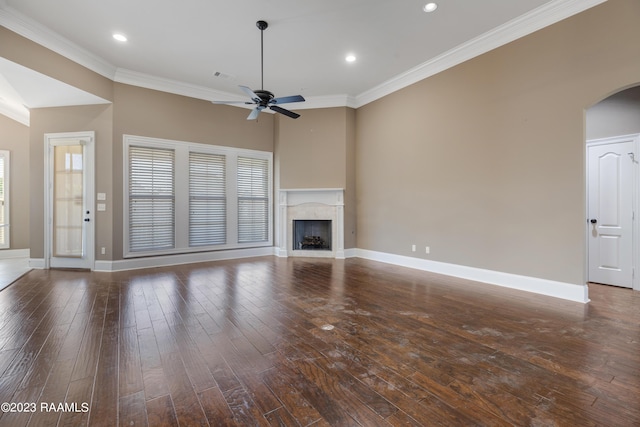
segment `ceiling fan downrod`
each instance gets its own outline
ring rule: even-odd
[[[260,20],[256,22],[256,26],[260,29],[261,33],[261,90],[264,90],[264,62],[263,33],[266,28],[268,28],[268,24],[266,21]]]

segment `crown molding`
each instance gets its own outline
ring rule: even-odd
[[[103,76],[112,80],[116,71],[116,67],[100,57],[65,38],[55,32],[33,20],[25,16],[11,7],[7,6],[5,1],[0,1],[0,25],[30,40],[63,56]]]
[[[121,68],[117,68],[113,79],[115,82],[156,90],[194,98],[212,101],[215,100],[244,101],[245,99],[237,95],[179,81],[147,74]]]
[[[204,87],[190,84],[179,81],[159,77],[125,69],[120,68],[116,70],[114,81],[121,83],[175,94],[200,99],[212,101],[216,100],[227,101],[246,101],[247,99],[239,93],[233,94]],[[330,95],[328,96],[306,97],[305,104],[296,104],[295,110],[305,109],[326,108],[345,106],[355,108],[355,98],[347,95]],[[238,107],[248,109],[254,109],[254,104],[230,104],[230,106]]]
[[[607,1],[608,0],[555,0],[536,9],[446,52],[356,96],[346,95],[337,95],[308,97],[305,104],[300,104],[296,109],[344,107],[358,108],[408,86],[489,51]],[[113,81],[205,100],[245,100],[238,95],[124,69],[120,69],[7,6],[5,0],[0,0],[0,25],[49,49]],[[242,108],[253,108],[244,104],[233,104]]]
[[[15,109],[17,108],[12,108],[4,103],[0,102],[0,115],[3,115],[28,127],[30,126],[30,113],[28,109],[21,110]]]
[[[349,95],[342,94],[342,95],[313,96],[305,97],[305,104],[296,104],[295,110],[324,108],[345,107],[356,108],[356,98]]]
[[[356,96],[356,108],[360,107],[429,77],[511,42],[607,1],[608,0],[554,0],[475,38],[468,41],[379,85]]]

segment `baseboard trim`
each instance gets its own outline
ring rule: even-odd
[[[41,269],[45,269],[45,261],[44,259],[30,258],[29,261],[29,266],[30,268]]]
[[[114,261],[96,261],[94,267],[94,271],[109,272],[123,271],[166,266],[188,264],[202,262],[236,259],[274,255],[273,247],[264,247],[260,248],[254,248],[193,253],[129,259]]]
[[[346,259],[350,258],[354,258],[358,256],[357,253],[357,249],[355,248],[344,249],[344,258]]]
[[[344,249],[344,258],[361,258],[434,273],[535,293],[581,303],[589,303],[587,284],[581,285],[555,281],[545,279],[440,262],[356,248]],[[255,248],[172,255],[111,261],[95,261],[94,271],[109,272],[123,271],[202,262],[238,259],[263,256],[283,256],[279,248],[274,247]],[[30,258],[28,263],[31,268],[41,269],[45,268],[45,259]]]
[[[0,250],[0,259],[26,258],[30,258],[30,249],[4,249]]]
[[[363,249],[356,249],[357,257],[420,270],[500,286],[568,300],[581,303],[589,303],[587,284],[580,285],[502,272],[415,258]]]

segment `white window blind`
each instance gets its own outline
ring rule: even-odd
[[[175,154],[174,150],[136,146],[129,146],[129,251],[134,252],[160,250],[175,247]]]
[[[242,157],[238,157],[237,162],[238,219],[238,242],[243,243],[268,241],[269,235],[269,162],[265,159]]]
[[[189,247],[226,244],[226,238],[227,214],[226,197],[226,156],[220,155],[195,152],[189,152]]]

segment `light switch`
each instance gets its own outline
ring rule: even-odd
[[[97,200],[106,200],[106,193],[97,193]]]
[[[98,203],[97,206],[97,211],[106,211],[106,204],[102,203]]]

